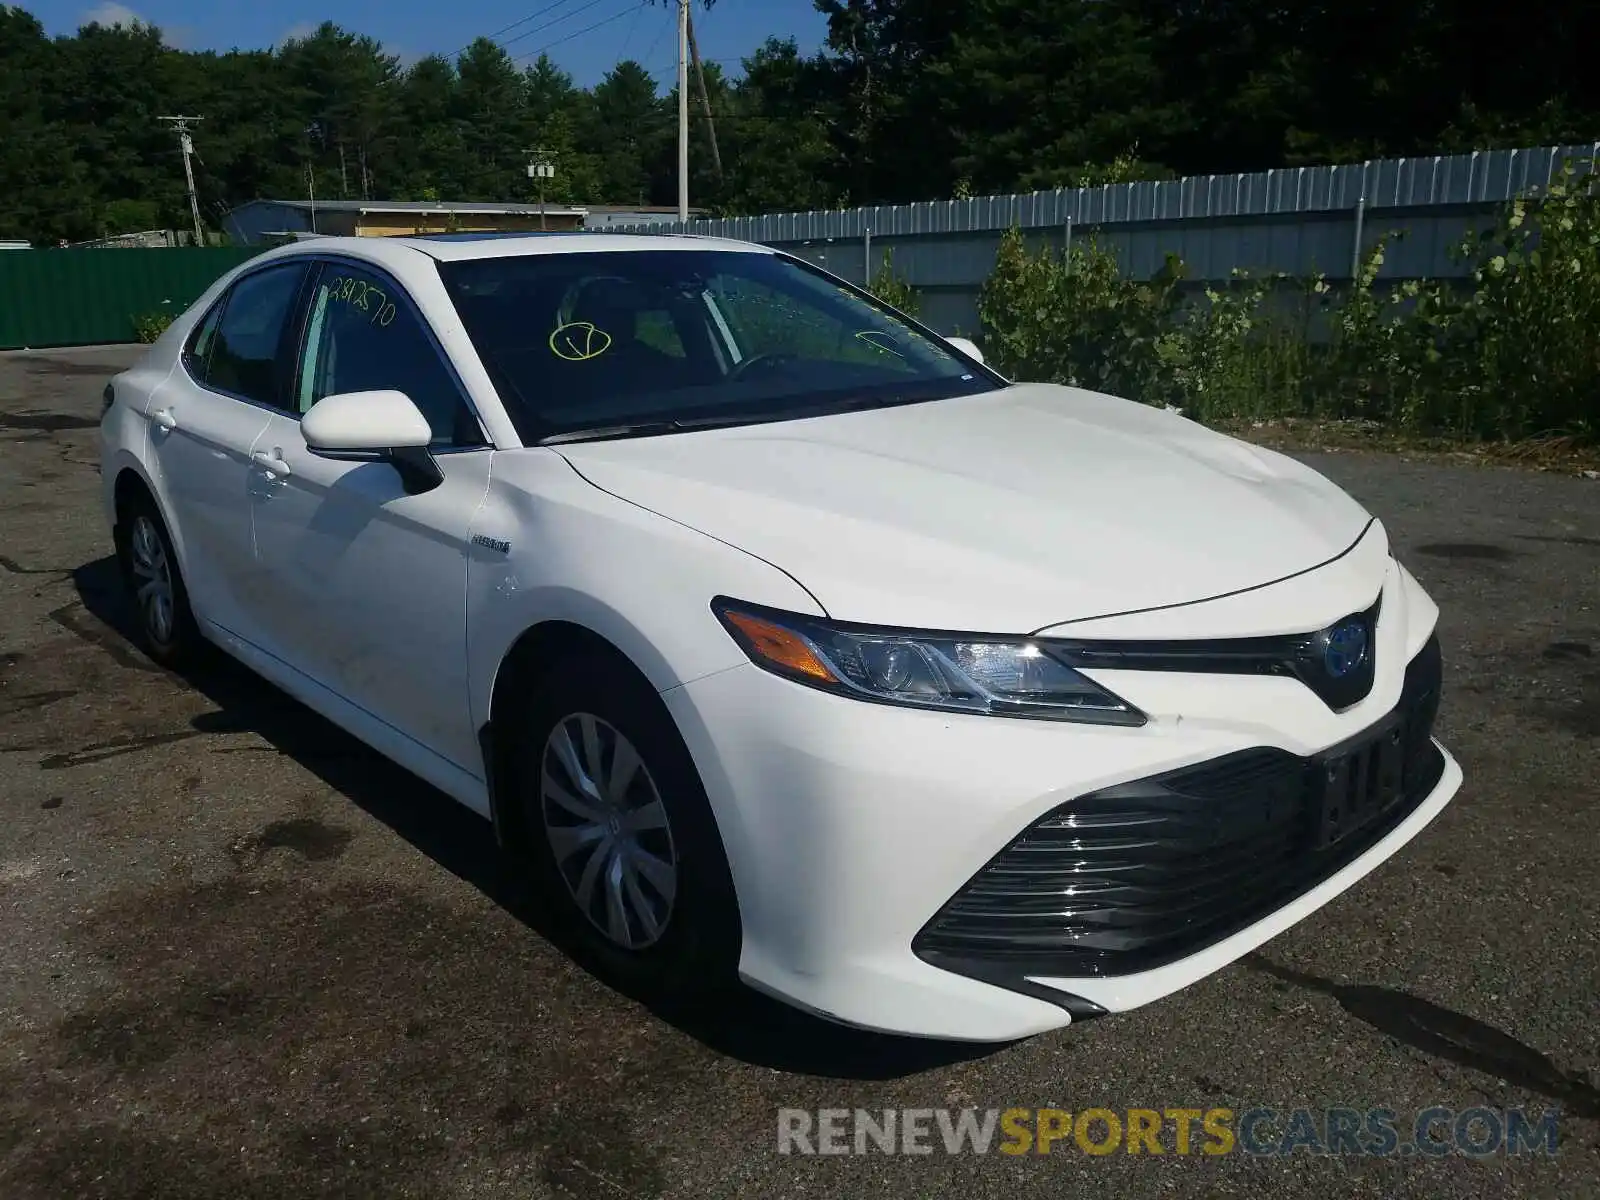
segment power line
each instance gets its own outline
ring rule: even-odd
[[[701,58],[701,63],[705,65],[714,64],[720,65],[744,61],[738,58],[727,58],[719,59]],[[676,71],[675,63],[668,66],[649,71],[647,72],[653,77],[664,76]]]
[[[802,120],[814,119],[821,120],[826,118],[826,113],[814,110],[795,114],[753,114],[721,113],[714,119],[719,122],[727,121],[734,122],[771,122],[792,123]],[[704,120],[706,115],[702,114],[691,114],[691,120]]]
[[[634,19],[629,25],[619,56],[619,61],[624,60],[637,28],[638,23],[643,11],[642,5],[634,10]]]
[[[677,67],[673,65],[646,72],[654,82],[670,91],[676,86],[675,72]],[[745,77],[723,73],[720,77],[720,87],[731,93],[741,87]],[[715,60],[702,60],[702,64],[715,62]]]
[[[603,19],[563,37],[557,39],[526,53],[514,56],[513,61],[518,61],[538,55],[556,46],[629,15],[636,9],[649,6],[653,0],[640,0],[640,2],[609,17]]]
[[[555,0],[555,2],[535,10],[518,20],[488,36],[493,40],[535,18],[571,2],[571,0]]]
[[[542,15],[571,2],[571,0],[555,0],[555,2],[533,11],[518,20],[487,36],[488,40],[494,41],[504,34]],[[470,43],[454,53],[451,57],[456,58],[474,43]]]
[[[625,53],[620,54],[613,64],[613,70],[627,61],[632,61],[643,67],[659,46],[668,31],[675,25],[676,13],[672,7],[663,9],[673,17],[673,22],[663,25],[652,43],[640,59],[629,60]],[[647,8],[655,7],[658,0],[644,0],[631,10],[626,10],[617,16],[626,15],[628,11],[634,12],[636,25],[639,15]],[[655,84],[658,76],[669,70],[675,70],[675,66],[655,71],[645,71],[646,76]],[[634,27],[630,27],[630,38],[632,31]]]
[[[572,18],[601,4],[605,0],[590,0],[578,8],[521,33],[500,43],[502,49],[544,30],[548,29]]]
[[[660,43],[664,38],[669,28],[674,26],[667,24],[663,24],[656,37],[641,59],[641,63],[647,63],[654,54]],[[652,71],[652,76],[656,73]]]

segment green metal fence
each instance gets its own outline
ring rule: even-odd
[[[137,249],[37,249],[0,252],[0,349],[136,342],[136,319],[157,313],[180,314],[222,274],[260,252],[260,247],[190,247]]]

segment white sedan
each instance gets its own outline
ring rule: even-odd
[[[741,979],[798,1006],[859,1027],[950,1039],[1000,1041],[1151,1002],[1219,969],[1352,886],[1430,823],[1460,787],[1460,768],[1432,737],[1441,679],[1435,605],[1391,553],[1382,524],[1310,468],[1154,408],[1078,389],[1006,382],[967,341],[939,336],[810,265],[761,245],[692,237],[568,235],[313,240],[264,253],[218,281],[104,396],[103,497],[150,655],[171,665],[210,642],[488,820],[617,983],[636,989],[689,990]]]

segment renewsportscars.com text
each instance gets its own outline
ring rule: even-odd
[[[1382,1108],[1279,1109],[1260,1107],[1243,1110],[1191,1107],[1070,1110],[1016,1107],[1005,1109],[780,1109],[777,1124],[777,1149],[782,1155],[971,1154],[1043,1155],[1053,1153],[1175,1155],[1346,1155],[1363,1157],[1549,1155],[1557,1153],[1559,1114],[1555,1111],[1530,1112],[1522,1109],[1429,1107],[1404,1115]]]

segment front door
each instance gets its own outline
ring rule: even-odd
[[[249,594],[254,566],[249,497],[250,454],[276,406],[286,397],[294,363],[288,348],[289,319],[308,267],[304,261],[269,267],[240,277],[195,328],[184,351],[182,362],[153,393],[147,411],[156,484],[171,531],[180,548],[182,570],[196,616],[225,633],[250,639],[254,633],[241,598]]]
[[[255,545],[263,586],[254,598],[268,629],[262,648],[454,765],[477,775],[480,757],[469,715],[466,662],[466,575],[471,521],[487,492],[491,452],[460,386],[425,322],[396,282],[371,269],[330,260],[312,290],[303,348],[289,412],[273,415],[255,447],[252,504]],[[329,460],[309,452],[298,418],[328,394],[388,389],[405,392],[429,419],[434,431],[433,449],[445,480],[431,491],[409,496],[393,465]]]

